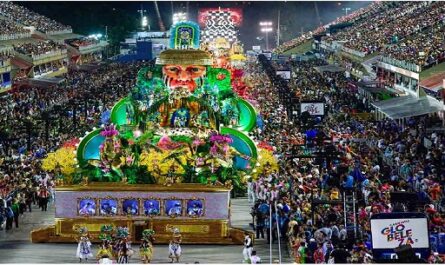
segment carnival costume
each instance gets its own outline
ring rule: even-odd
[[[99,239],[103,241],[102,242],[96,255],[96,259],[99,260],[103,258],[101,257],[108,256],[111,260],[113,257],[112,240],[111,236],[112,228],[111,226],[102,226],[101,229],[101,234],[99,235]]]
[[[176,262],[179,263],[179,259],[181,255],[181,248],[180,244],[182,241],[182,237],[178,228],[175,228],[173,231],[172,239],[169,244],[169,258],[171,259],[171,263],[173,263],[176,258]]]
[[[246,235],[245,238],[244,242],[243,255],[245,261],[249,261],[251,257],[253,247],[253,243],[251,238],[250,235]]]
[[[142,242],[140,246],[140,256],[142,263],[150,263],[153,257],[153,250],[154,252],[153,241],[155,240],[153,236],[155,233],[153,230],[149,229],[145,229],[142,234]]]
[[[91,243],[88,234],[88,230],[84,227],[83,227],[79,229],[80,238],[78,240],[78,245],[76,253],[76,258],[77,256],[80,260],[81,263],[83,259],[88,260],[88,258],[92,258],[93,254],[91,248]]]
[[[131,248],[131,243],[132,242],[128,241],[129,232],[127,227],[118,227],[117,230],[117,243],[118,259],[118,263],[129,263],[129,259],[132,255],[133,254],[133,250]]]

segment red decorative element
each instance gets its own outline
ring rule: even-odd
[[[225,74],[221,74],[221,73],[217,75],[217,79],[220,80],[222,80],[226,78],[226,75]]]
[[[233,23],[238,27],[242,25],[243,17],[243,13],[241,8],[205,8],[203,9],[199,9],[198,16],[198,21],[201,27],[205,27],[206,25],[207,20],[210,19],[210,12],[219,12],[217,11],[224,12],[230,12]]]
[[[233,68],[231,69],[232,73],[232,79],[234,79],[234,80],[242,78],[243,74],[244,76],[244,71],[241,69],[237,69]]]
[[[266,142],[263,141],[259,143],[258,146],[259,148],[264,149],[269,151],[273,151],[273,147]]]
[[[63,144],[63,147],[66,148],[76,148],[76,145],[81,141],[77,138],[72,138],[74,139],[69,140]]]

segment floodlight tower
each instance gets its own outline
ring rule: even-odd
[[[268,36],[269,32],[272,32],[273,30],[272,25],[274,24],[270,21],[263,21],[259,23],[261,32],[263,32],[265,33],[266,45],[266,50],[269,50],[269,43]]]

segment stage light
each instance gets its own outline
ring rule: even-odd
[[[148,25],[148,20],[147,16],[143,16],[142,21],[142,27],[147,27]]]
[[[266,43],[266,50],[269,50],[268,37],[268,33],[273,31],[272,24],[273,26],[273,23],[269,21],[261,21],[259,24],[261,28],[260,27],[261,32],[264,32],[266,36],[265,35]]]
[[[187,21],[187,13],[181,12],[177,12],[179,13],[174,13],[172,18],[173,24],[175,24],[179,22],[186,21]]]
[[[269,27],[273,25],[272,22],[268,21],[263,21],[258,24],[263,27],[264,26],[269,26]]]

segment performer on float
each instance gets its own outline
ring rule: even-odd
[[[155,238],[153,237],[155,233],[154,230],[149,229],[145,229],[142,234],[142,242],[140,246],[140,256],[142,263],[150,263],[153,257],[154,248],[153,245]]]
[[[252,238],[250,236],[248,232],[245,232],[244,246],[243,251],[243,256],[245,261],[248,262],[250,259],[252,254],[253,244]]]
[[[169,258],[171,259],[171,263],[173,263],[175,259],[177,263],[179,263],[179,259],[181,255],[181,247],[180,245],[182,241],[182,237],[178,228],[174,228],[172,238],[170,241],[169,246]]]
[[[92,258],[93,254],[91,248],[91,243],[89,237],[88,231],[86,227],[81,227],[79,230],[80,237],[78,239],[78,245],[76,253],[76,257],[80,258],[79,259],[79,263],[80,261],[81,263],[84,258],[86,262],[87,260],[88,262],[88,258]]]

